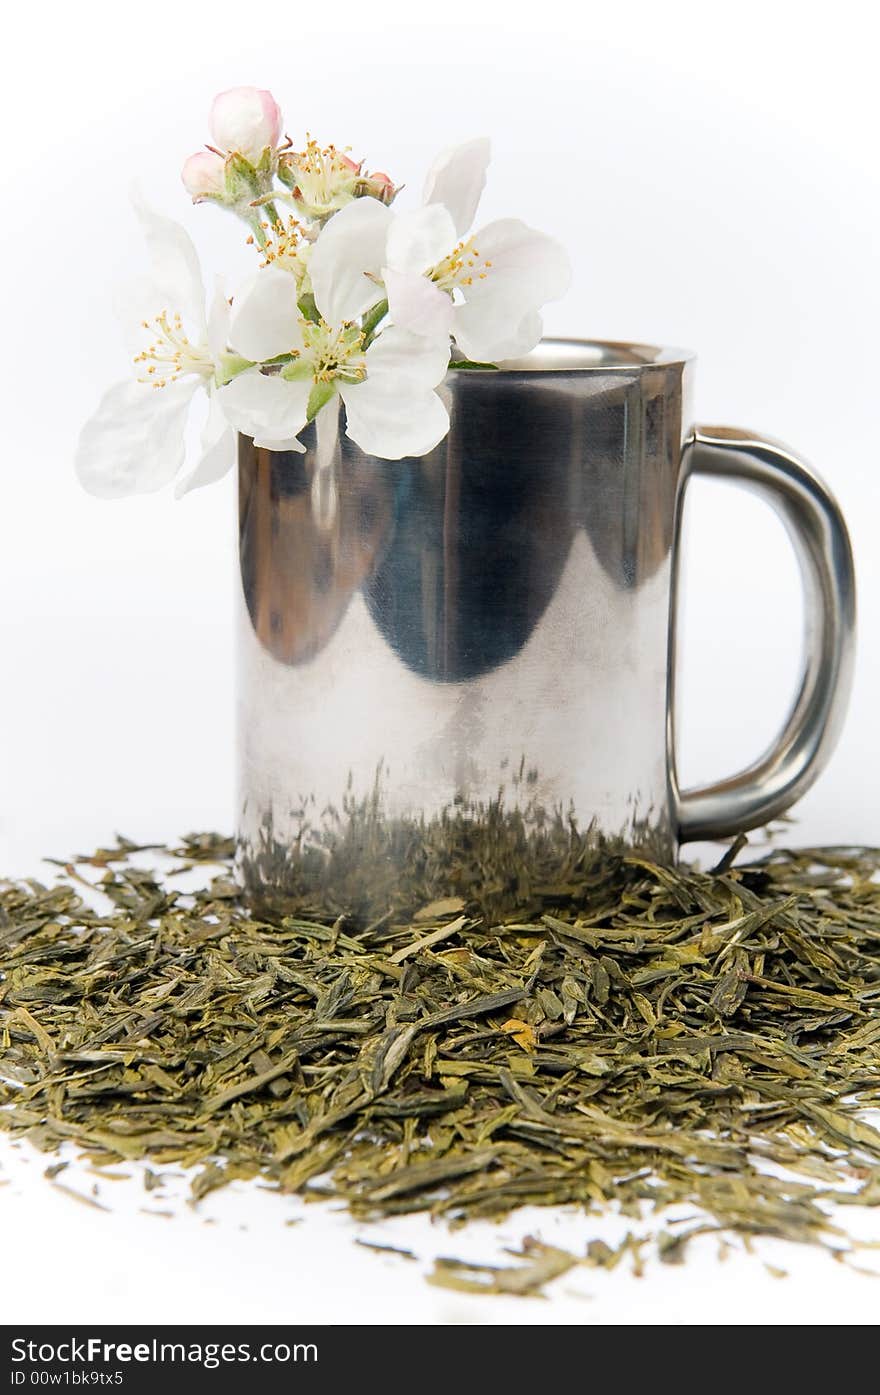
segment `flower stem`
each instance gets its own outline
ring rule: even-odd
[[[266,230],[263,225],[258,211],[250,207],[242,215],[250,230],[257,245],[261,250],[265,249],[268,240]]]
[[[336,385],[333,381],[327,382],[315,382],[311,390],[307,406],[307,420],[311,421],[321,414],[322,410],[336,395]]]

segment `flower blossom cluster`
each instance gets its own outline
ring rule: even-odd
[[[421,456],[437,446],[450,427],[439,389],[452,361],[490,367],[528,353],[542,336],[541,306],[565,293],[570,277],[568,257],[554,240],[516,219],[502,218],[472,231],[489,164],[489,141],[477,138],[442,153],[428,172],[420,204],[402,210],[397,203],[398,188],[385,171],[370,171],[346,151],[307,138],[301,151],[283,134],[282,113],[270,92],[240,87],[217,96],[210,116],[210,144],[183,164],[182,181],[195,204],[212,203],[243,220],[260,261],[251,277],[230,299],[219,282],[208,304],[197,254],[185,229],[135,200],[150,260],[150,277],[122,300],[133,342],[133,375],[108,391],[81,434],[76,465],[82,482],[92,493],[112,497],[158,489],[180,474],[186,463],[187,421],[200,389],[209,400],[197,458],[177,483],[178,494],[221,478],[234,463],[237,431],[270,449],[302,451],[301,435],[309,422],[316,422],[319,460],[335,448],[342,406],[346,433],[365,453],[390,460]]]

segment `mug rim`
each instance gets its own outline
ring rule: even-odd
[[[684,366],[694,360],[696,354],[688,349],[655,346],[633,341],[618,341],[559,336],[549,336],[542,339],[528,354],[516,359],[500,361],[495,369],[486,371],[488,376],[494,379],[500,374],[507,376],[536,376],[540,374],[552,374],[556,376],[578,376],[582,374],[638,371],[646,368]],[[448,371],[472,378],[482,376],[478,370],[459,369],[451,362]],[[578,358],[589,361],[571,361]]]

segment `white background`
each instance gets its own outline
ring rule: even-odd
[[[475,0],[415,20],[409,3],[248,6],[163,0],[136,7],[88,1],[18,7],[5,18],[0,110],[3,139],[0,634],[5,670],[0,696],[0,871],[37,873],[40,855],[90,847],[118,830],[145,840],[232,822],[232,673],[233,521],[231,481],[175,504],[169,496],[105,505],[80,494],[70,467],[78,429],[100,394],[127,366],[111,312],[113,283],[139,267],[140,247],[125,197],[132,175],[197,237],[208,271],[244,272],[251,263],[237,224],[189,203],[178,181],[179,163],[207,137],[206,114],[213,92],[242,82],[270,87],[282,103],[289,132],[347,145],[416,190],[435,150],[474,133],[492,135],[495,155],[483,212],[522,216],[560,237],[577,266],[574,290],[545,316],[549,331],[690,346],[698,351],[698,418],[766,430],[800,449],[829,480],[850,522],[860,583],[861,643],[849,723],[827,773],[797,809],[800,842],[876,842],[880,836],[877,711],[880,694],[877,425],[878,197],[876,44],[867,4],[750,3],[505,4]],[[0,1315],[8,1320],[267,1319],[499,1321],[856,1320],[873,1317],[874,1285],[817,1256],[788,1255],[789,1281],[770,1279],[757,1259],[715,1264],[711,1249],[685,1270],[563,1280],[550,1303],[451,1299],[424,1285],[413,1267],[352,1248],[352,1224],[310,1208],[303,1225],[281,1226],[282,1202],[253,1193],[216,1202],[217,1227],[147,1218],[121,1196],[110,1216],[82,1209],[41,1182],[42,1164],[0,1148],[4,1247]],[[683,775],[687,783],[731,772],[771,740],[795,681],[800,629],[797,575],[780,527],[761,504],[723,484],[693,488],[685,623]],[[448,1250],[494,1259],[500,1241],[494,1229],[451,1238],[420,1223],[405,1232],[422,1255]],[[596,1230],[539,1217],[528,1224],[573,1239]],[[519,1239],[529,1226],[514,1220],[503,1235]]]

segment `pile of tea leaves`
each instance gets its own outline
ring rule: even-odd
[[[521,908],[510,894],[495,914],[479,896],[447,895],[422,904],[396,903],[370,922],[333,904],[269,920],[250,911],[232,878],[232,841],[204,834],[147,854],[127,841],[66,865],[57,884],[0,882],[0,1127],[50,1154],[71,1141],[94,1167],[141,1159],[151,1166],[193,1165],[194,1199],[236,1179],[257,1178],[283,1192],[337,1200],[363,1220],[425,1210],[455,1223],[507,1215],[522,1205],[561,1205],[651,1219],[661,1259],[679,1260],[691,1235],[709,1230],[847,1247],[840,1205],[880,1206],[880,1133],[866,1116],[880,1101],[880,852],[854,848],[775,851],[757,861],[737,863],[738,846],[711,872],[663,867],[637,856],[579,847],[563,889],[531,880]],[[204,890],[188,892],[178,874],[200,863],[221,865]],[[669,1231],[661,1212],[684,1203],[694,1208],[694,1224]],[[552,1274],[567,1262],[547,1249],[529,1260]],[[587,1260],[611,1266],[620,1254],[596,1241]],[[484,1276],[462,1275],[459,1283],[485,1289]]]

